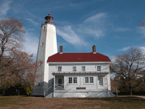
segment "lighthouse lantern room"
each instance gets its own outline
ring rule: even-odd
[[[52,24],[53,23],[53,19],[54,19],[49,13],[45,18],[45,23],[51,23]]]

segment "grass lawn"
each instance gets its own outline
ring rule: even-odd
[[[145,109],[145,99],[136,97],[129,97],[131,96],[125,97],[126,96],[121,97],[105,98],[52,98],[34,97],[16,96],[0,96],[0,109],[73,109],[71,108],[80,109]]]

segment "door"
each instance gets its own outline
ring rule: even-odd
[[[59,78],[58,81],[58,86],[62,86],[62,78]]]

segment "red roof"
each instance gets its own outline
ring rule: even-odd
[[[67,53],[59,54],[61,53],[57,53],[53,55],[48,58],[47,62],[105,62],[103,61],[107,62],[105,61],[111,62],[109,58],[109,57],[99,53],[94,54],[92,53]]]

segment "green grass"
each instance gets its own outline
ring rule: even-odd
[[[21,96],[0,96],[0,107],[5,107],[5,106],[17,104],[22,102],[27,101],[27,97]]]

